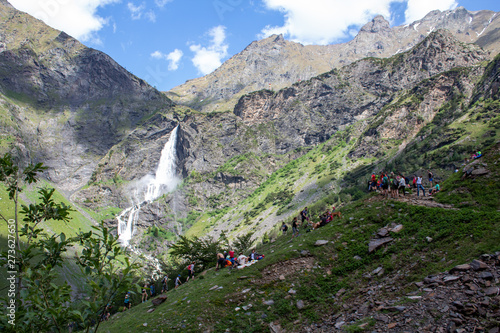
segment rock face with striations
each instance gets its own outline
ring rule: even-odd
[[[280,35],[274,35],[262,40],[253,42],[244,50],[231,58],[215,71],[201,78],[192,79],[168,92],[174,101],[206,112],[216,110],[231,110],[241,96],[252,91],[268,89],[278,90],[297,82],[346,65],[366,57],[384,58],[406,51],[417,45],[432,32],[441,29],[447,30],[460,41],[467,43],[475,43],[489,52],[494,57],[500,50],[500,15],[491,11],[482,11],[472,12],[460,7],[451,11],[432,11],[422,19],[408,25],[393,27],[382,16],[378,16],[361,28],[357,36],[347,43],[328,45],[304,45],[286,40]]]
[[[11,123],[7,120],[2,133],[16,136],[17,146],[27,154],[31,160],[42,161],[49,167],[48,174],[49,179],[59,184],[63,189],[71,190],[87,183],[100,157],[146,117],[160,110],[171,108],[171,102],[147,83],[131,74],[104,53],[86,47],[65,33],[51,28],[34,18],[15,9],[3,0],[0,4],[0,94],[0,102],[3,112],[9,115],[4,119],[16,119]]]

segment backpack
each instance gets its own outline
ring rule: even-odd
[[[382,182],[383,185],[387,185],[388,181],[387,177],[383,177]]]
[[[288,230],[288,226],[285,224],[283,227],[283,231],[287,232],[286,231]]]
[[[399,185],[397,180],[395,177],[393,180],[393,184],[394,186],[398,186]]]

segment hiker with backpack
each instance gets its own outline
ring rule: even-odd
[[[395,177],[394,173],[391,173],[390,182],[390,189],[391,187],[390,193],[392,198],[397,198],[398,196],[398,192],[399,182],[397,178],[398,177]]]
[[[131,293],[132,292],[128,291],[125,296],[124,302],[124,306],[123,311],[127,310],[125,309],[130,309],[132,304],[131,301],[130,296],[131,298]]]
[[[187,283],[190,278],[193,280],[194,280],[194,268],[195,264],[194,260],[191,264],[186,267],[188,271],[188,276],[186,280]]]
[[[173,289],[177,289],[177,288],[181,283],[182,285],[181,278],[180,280],[181,275],[179,274],[175,280],[175,288]]]
[[[297,222],[297,217],[294,217],[292,223],[292,238],[297,237],[298,237],[299,233]]]
[[[301,225],[304,226],[304,222],[307,220],[309,223],[308,208],[309,207],[305,207],[304,210],[302,210],[300,214],[302,222]]]
[[[153,279],[152,282],[150,284],[150,293],[151,297],[154,297],[155,295],[155,286],[154,282],[155,283]]]
[[[378,189],[379,184],[378,177],[376,174],[375,177],[372,178],[371,182],[370,191],[377,191]]]
[[[287,233],[288,227],[285,223],[286,222],[282,222],[281,230],[282,230],[283,235],[285,235]]]
[[[165,275],[162,281],[162,293],[166,293],[164,292],[168,291],[168,275]]]
[[[229,255],[229,259],[228,259],[231,263],[233,266],[235,263],[235,254],[234,250],[230,249],[228,253]]]
[[[384,196],[388,196],[389,182],[389,180],[386,174],[382,173],[381,175],[382,181],[382,195]]]
[[[369,192],[374,191],[376,191],[377,187],[377,176],[374,174],[376,173],[372,173],[371,178],[368,182],[368,188]]]
[[[406,186],[406,180],[402,175],[399,181],[398,194],[401,189],[402,191],[404,196],[406,195],[405,192],[406,194],[405,190]]]

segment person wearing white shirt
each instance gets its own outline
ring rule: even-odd
[[[419,195],[419,189],[422,189],[423,193],[424,198],[425,196],[425,190],[422,184],[422,177],[418,176],[417,177],[416,183],[417,187],[417,198]]]
[[[238,261],[239,265],[246,265],[244,264],[248,263],[248,257],[247,257],[240,252],[239,256],[238,257]]]

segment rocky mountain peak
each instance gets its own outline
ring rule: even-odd
[[[390,31],[390,25],[388,21],[382,16],[381,15],[377,15],[372,21],[364,25],[361,29],[359,33],[361,34],[364,33],[378,33],[384,31]]]
[[[385,86],[389,92],[412,87],[415,83],[456,67],[467,67],[487,59],[486,53],[480,47],[463,43],[459,41],[449,32],[445,30],[437,30],[430,34],[426,39],[409,51],[387,60],[385,66],[377,67],[376,63],[369,59],[361,60],[339,70],[332,80],[328,72],[320,79],[314,78],[309,82],[303,82],[275,93],[268,90],[264,90],[245,95],[239,100],[234,109],[234,114],[242,119],[245,124],[256,124],[273,120],[281,117],[282,110],[288,110],[288,115],[293,107],[289,107],[298,99],[308,94],[310,90],[316,89],[316,95],[296,105],[308,105],[306,109],[311,110],[317,105],[328,105],[332,109],[341,109],[347,105],[345,101],[334,104],[323,99],[322,95],[327,95],[329,99],[341,98],[345,91],[334,87],[340,86],[336,80],[337,75],[354,87],[358,81],[362,87]],[[357,107],[350,106],[350,112],[355,113]],[[321,129],[324,133],[333,134],[326,129]],[[326,123],[333,124],[333,120]],[[280,128],[286,126],[280,124]],[[397,72],[392,73],[396,68]],[[370,92],[375,95],[375,91]]]
[[[256,41],[254,41],[245,48],[241,53],[248,52],[253,52],[264,53],[268,50],[274,47],[278,46],[285,46],[288,44],[296,44],[296,43],[285,40],[282,34],[276,35],[278,34],[274,34],[264,39]]]
[[[6,0],[0,0],[0,5],[3,6],[7,6],[11,8],[13,8],[13,6]]]
[[[417,52],[428,55],[434,55],[438,52],[450,59],[457,57],[457,66],[462,66],[466,63],[462,63],[459,58],[463,56],[467,63],[471,57],[479,61],[487,59],[487,53],[478,46],[471,44],[466,44],[460,41],[452,34],[447,30],[439,29],[429,34],[430,35],[419,44],[423,47],[418,47],[414,49],[414,53]],[[441,61],[445,61],[447,59],[442,58]]]
[[[470,12],[466,9],[464,7],[460,6],[453,10],[443,11],[443,12],[439,10],[434,10],[430,12],[426,15],[419,21],[424,22],[435,21],[441,17],[446,16],[446,17],[451,16],[451,18],[456,20],[459,19],[469,18],[471,16],[471,12]]]
[[[273,35],[270,37],[274,37],[273,42],[276,43],[281,43],[285,42],[285,40],[283,34],[278,34],[280,35]]]
[[[426,43],[430,43],[437,42],[441,44],[448,44],[455,45],[461,43],[447,30],[443,29],[439,29],[429,34],[429,36],[423,41],[424,45]]]

